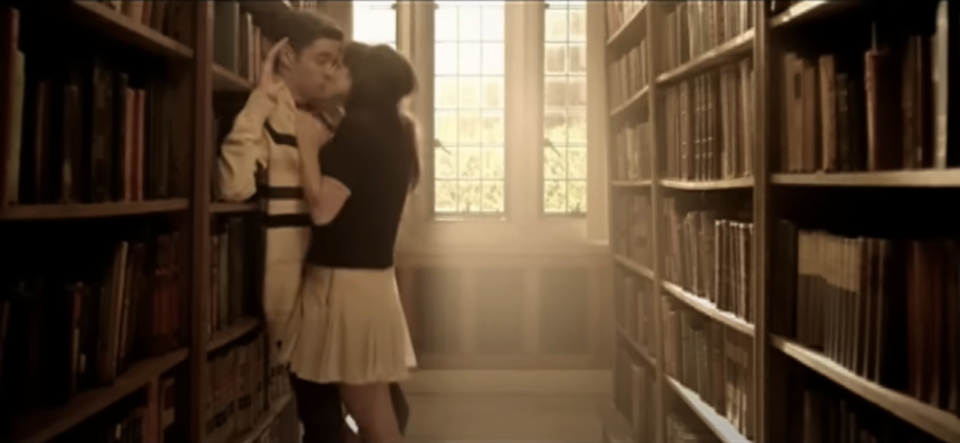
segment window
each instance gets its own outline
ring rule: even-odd
[[[364,0],[352,2],[352,19],[353,39],[360,42],[371,44],[386,44],[396,49],[397,31],[397,21],[395,1]]]
[[[505,77],[504,36],[505,11],[502,2],[483,2],[444,1],[437,3],[434,19],[434,212],[439,215],[501,214],[505,211],[504,84]]]
[[[544,17],[544,73],[543,86],[544,116],[543,183],[543,211],[547,214],[585,214],[587,207],[586,87],[586,1],[548,1]]]
[[[399,40],[417,70],[420,90],[430,92],[414,97],[411,107],[425,132],[422,156],[426,176],[418,212],[424,217],[451,220],[487,219],[505,222],[495,225],[483,224],[484,236],[495,230],[506,238],[515,238],[515,229],[543,226],[534,230],[552,238],[578,234],[581,217],[587,215],[588,182],[594,210],[604,211],[603,170],[588,177],[587,110],[587,9],[591,9],[591,20],[602,18],[604,9],[580,0],[507,2],[494,0],[376,1],[353,1],[354,36],[358,41],[395,43]],[[591,61],[603,52],[603,41],[590,42],[596,46]],[[602,164],[603,155],[590,151],[591,162],[597,156]],[[606,217],[605,213],[592,213],[587,218]],[[603,226],[602,221],[593,221],[590,226]]]

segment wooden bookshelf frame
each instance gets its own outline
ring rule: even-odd
[[[646,267],[616,253],[612,255],[613,266],[653,283],[656,356],[662,356],[664,345],[660,311],[661,295],[666,294],[730,329],[749,336],[753,339],[753,377],[750,397],[754,418],[751,431],[756,442],[787,441],[791,437],[786,421],[792,411],[783,396],[788,392],[788,374],[802,367],[822,375],[864,400],[945,441],[960,441],[960,418],[859,377],[823,356],[792,341],[769,333],[767,321],[772,287],[772,228],[784,202],[783,193],[787,188],[804,187],[841,188],[960,188],[960,169],[942,169],[874,172],[792,174],[776,173],[775,152],[780,144],[779,134],[768,130],[775,123],[772,111],[780,109],[779,94],[771,92],[773,64],[782,55],[777,35],[795,24],[812,22],[850,11],[863,3],[859,1],[804,0],[775,15],[770,13],[767,2],[750,2],[755,19],[754,28],[665,73],[658,65],[663,44],[657,41],[664,13],[674,7],[668,1],[660,0],[647,2],[617,30],[608,33],[607,66],[628,48],[640,43],[638,20],[646,20],[647,62],[654,80],[626,102],[610,110],[608,144],[609,170],[615,170],[615,156],[612,152],[618,122],[647,105],[651,154],[652,179],[638,182],[610,180],[609,189],[612,203],[615,194],[649,188],[651,207],[647,222],[651,226],[653,262]],[[657,98],[660,88],[720,66],[742,56],[752,56],[755,76],[754,103],[755,109],[753,175],[749,177],[711,181],[687,181],[660,178],[657,142],[663,118]],[[754,237],[752,252],[753,277],[751,284],[755,295],[754,324],[749,324],[715,308],[708,302],[661,278],[660,259],[664,240],[659,238],[658,224],[663,210],[660,201],[664,192],[715,192],[735,189],[752,191]],[[720,440],[727,443],[748,441],[690,390],[666,374],[658,360],[628,338],[618,325],[614,330],[616,348],[633,355],[638,364],[655,368],[656,380],[654,398],[657,441],[665,441],[666,392],[670,391],[691,409]],[[609,404],[598,407],[606,441],[634,441],[629,421]],[[610,232],[614,234],[614,207],[610,203]]]
[[[32,413],[13,423],[16,440],[25,443],[45,443],[68,431],[135,392],[143,391],[151,398],[157,398],[160,377],[178,367],[184,366],[186,377],[176,380],[188,398],[178,402],[177,420],[183,425],[189,441],[207,443],[203,429],[204,380],[210,352],[223,348],[262,328],[263,320],[256,317],[243,318],[228,329],[208,338],[207,327],[210,282],[211,244],[209,240],[211,221],[217,217],[257,213],[261,209],[260,202],[230,203],[210,201],[210,185],[214,167],[212,139],[213,100],[214,94],[247,94],[255,87],[253,83],[213,62],[214,21],[212,0],[193,2],[183,15],[184,42],[180,42],[129,18],[105,4],[87,0],[73,0],[68,2],[29,6],[57,16],[139,51],[166,59],[171,63],[175,86],[184,99],[177,102],[178,122],[185,128],[178,141],[187,170],[183,175],[182,198],[115,203],[16,205],[0,207],[0,227],[39,221],[63,221],[169,214],[178,219],[184,238],[181,267],[183,288],[182,325],[185,339],[183,348],[165,355],[137,362],[112,385],[79,393],[64,406]],[[258,18],[299,7],[324,9],[326,5],[320,2],[262,1],[239,1],[241,8]],[[271,400],[267,412],[247,433],[233,437],[237,442],[253,442],[285,410],[293,405],[292,394]],[[144,441],[159,441],[160,437],[149,432]]]

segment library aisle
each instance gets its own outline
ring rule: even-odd
[[[609,371],[502,371],[428,370],[415,373],[404,385],[412,413],[407,431],[407,442],[482,442],[493,443],[526,442],[576,443],[595,441],[601,432],[600,421],[595,412],[597,402],[610,402],[610,386]]]

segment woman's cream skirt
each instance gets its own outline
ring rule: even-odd
[[[395,382],[408,377],[409,368],[417,366],[396,282],[394,269],[375,270],[330,268],[307,265],[300,298],[302,319],[299,336],[291,357],[291,371],[300,378],[319,383],[367,384],[381,382]]]

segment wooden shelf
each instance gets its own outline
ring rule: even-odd
[[[654,276],[654,272],[649,268],[634,261],[622,255],[618,254],[614,254],[614,258],[615,262],[648,279],[653,280]]]
[[[652,368],[656,371],[659,370],[655,358],[643,347],[638,343],[629,337],[623,327],[617,325],[616,332],[620,339],[627,344],[629,349],[647,363]]]
[[[649,187],[653,181],[649,180],[637,180],[633,181],[619,180],[615,180],[610,182],[610,186],[617,188],[636,188]]]
[[[771,345],[801,364],[840,385],[853,393],[941,440],[948,442],[960,442],[960,418],[901,393],[892,390],[865,379],[850,371],[816,351],[807,348],[790,340],[776,336],[770,336]]]
[[[86,0],[71,1],[70,14],[70,19],[86,24],[92,29],[113,38],[118,41],[127,43],[155,54],[175,59],[193,59],[194,51],[187,46],[143,24],[134,21],[103,3]]]
[[[647,97],[650,87],[646,86],[637,92],[622,104],[613,110],[610,114],[610,120],[617,120],[621,119],[631,112],[640,109],[647,104]]]
[[[715,412],[712,407],[705,403],[700,399],[698,394],[689,389],[671,377],[665,377],[668,383],[673,390],[693,411],[716,436],[724,443],[751,443],[748,439],[737,431],[726,419]]]
[[[774,28],[791,26],[795,24],[806,23],[821,18],[856,8],[863,3],[858,0],[806,0],[797,3],[790,7],[785,11],[770,19],[770,27]]]
[[[213,78],[213,87],[215,92],[237,92],[246,93],[251,91],[253,87],[253,83],[224,67],[214,64],[212,68]]]
[[[608,49],[618,50],[631,43],[639,43],[641,35],[638,31],[642,30],[645,26],[645,14],[651,2],[645,2],[622,24],[620,28],[609,37],[606,44]],[[635,38],[637,41],[630,41]]]
[[[153,200],[152,201],[81,204],[53,204],[31,205],[17,205],[0,208],[0,220],[48,220],[71,219],[100,218],[140,215],[180,211],[185,210],[189,207],[189,201],[185,199]]]
[[[605,442],[614,443],[631,443],[634,441],[632,428],[629,421],[615,408],[613,404],[606,402],[602,402],[597,405],[597,409],[601,422]]]
[[[215,351],[232,343],[252,331],[258,328],[262,323],[259,318],[246,317],[240,319],[233,325],[222,331],[214,333],[207,345],[207,353]]]
[[[707,316],[740,332],[754,337],[755,330],[754,326],[728,312],[719,310],[714,304],[703,298],[688,292],[674,283],[663,281],[662,286],[667,292],[687,305]]]
[[[960,169],[937,169],[933,170],[914,170],[838,173],[786,174],[772,174],[771,183],[782,185],[803,186],[848,187],[882,187],[927,188],[960,187]]]
[[[189,353],[185,348],[162,356],[149,359],[132,365],[128,371],[118,378],[113,385],[85,391],[73,397],[68,404],[60,408],[44,410],[17,420],[16,434],[18,443],[40,443],[48,441],[72,428],[88,418],[109,407],[128,395],[143,387],[150,381],[184,361]]]
[[[743,189],[748,189],[754,186],[754,177],[739,177],[741,178],[726,179],[711,181],[694,181],[670,179],[664,179],[660,180],[661,186],[672,189],[696,191],[722,190]]]
[[[242,213],[253,212],[257,211],[259,207],[257,202],[243,202],[239,203],[223,202],[215,202],[211,204],[211,213],[220,214]]]
[[[248,432],[241,437],[235,440],[241,443],[253,443],[257,441],[259,436],[265,431],[284,410],[292,400],[292,394],[287,394],[272,402],[269,409]]]
[[[667,84],[688,78],[694,75],[729,62],[752,51],[755,31],[751,29],[742,34],[708,51],[695,59],[665,73],[659,75],[656,80],[658,84]]]

